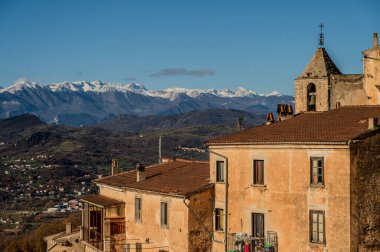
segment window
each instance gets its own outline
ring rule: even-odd
[[[142,243],[136,243],[136,252],[142,252]]]
[[[264,185],[264,161],[262,160],[254,160],[253,175],[253,184],[257,184]]]
[[[311,83],[307,85],[307,111],[316,111],[316,88],[315,84]]]
[[[129,243],[128,242],[125,246],[125,248],[124,252],[131,252],[131,248],[129,247],[131,247]]]
[[[164,202],[161,202],[161,209],[160,213],[161,211],[160,217],[161,215],[161,226],[168,226],[168,203]]]
[[[224,182],[224,161],[217,161],[216,164],[216,181],[219,182]]]
[[[135,198],[135,220],[137,221],[141,221],[141,198]]]
[[[125,234],[125,222],[111,222],[110,225],[110,235],[123,234]]]
[[[264,227],[264,214],[260,213],[252,213],[252,236],[255,237],[264,237],[265,232]]]
[[[324,183],[324,161],[322,157],[311,157],[310,159],[311,173],[310,184],[313,185],[323,185]]]
[[[224,210],[222,209],[216,208],[215,211],[215,230],[223,230],[224,228]]]
[[[310,225],[310,242],[313,243],[317,243],[324,244],[325,242],[325,226],[324,211],[310,210],[310,221],[309,219]]]

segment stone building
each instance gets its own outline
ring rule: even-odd
[[[269,251],[293,252],[318,251],[367,251],[379,251],[380,247],[380,155],[380,130],[378,118],[380,118],[380,106],[347,106],[325,112],[301,113],[288,120],[256,127],[237,133],[216,138],[208,143],[210,151],[210,177],[215,186],[214,230],[215,240],[228,241],[224,244],[213,242],[213,251],[227,251],[236,249],[236,237],[245,235],[250,247],[267,245]]]
[[[363,51],[363,74],[342,74],[323,47],[318,48],[311,60],[301,74],[295,81],[295,113],[307,111],[328,111],[338,106],[357,105],[380,105],[380,48],[378,45],[378,38],[377,33],[374,33],[373,40],[373,48]]]
[[[96,180],[95,182],[99,188],[99,195],[89,195],[82,198],[84,204],[82,229],[83,235],[83,242],[86,247],[86,251],[121,251],[125,252],[154,251],[158,252],[177,251],[211,251],[212,241],[212,234],[206,231],[212,229],[213,197],[213,185],[209,180],[209,162],[178,160],[173,160],[160,164],[146,167],[139,165],[135,170],[121,173],[117,173],[117,163],[113,162],[113,175]]]
[[[80,241],[81,241],[80,232],[80,228],[73,228],[71,223],[66,223],[66,230],[63,232],[58,233],[45,237],[44,238],[44,242],[45,240],[47,246],[46,251],[55,252],[82,252],[86,251],[83,249],[85,249],[83,245]]]

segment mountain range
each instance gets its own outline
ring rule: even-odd
[[[232,109],[245,111],[253,113],[265,113],[275,111],[277,104],[281,103],[292,104],[295,98],[288,95],[283,95],[276,91],[269,94],[259,94],[254,91],[239,87],[234,90],[198,89],[192,89],[172,87],[165,90],[149,90],[141,84],[135,83],[126,84],[110,83],[99,81],[85,81],[54,83],[45,85],[26,81],[19,81],[8,87],[0,89],[0,118],[5,118],[26,113],[33,113],[46,122],[71,125],[90,125],[97,124],[121,114],[131,116],[142,116],[157,115],[162,116],[180,114],[195,110],[216,109]]]

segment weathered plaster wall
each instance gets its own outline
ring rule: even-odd
[[[131,244],[132,251],[135,251],[135,243],[142,243],[143,248],[151,248],[151,251],[167,250],[172,251],[187,251],[188,247],[188,210],[183,202],[183,198],[172,197],[143,191],[135,191],[129,190],[121,193],[107,188],[100,187],[100,194],[104,196],[121,200],[125,202],[126,226],[126,237],[127,243]],[[161,202],[168,202],[168,227],[162,227],[160,221],[160,206]],[[140,196],[142,207],[141,214],[142,216],[141,221],[135,220],[135,198]],[[149,238],[149,243],[145,242]]]
[[[328,111],[328,78],[299,78],[295,80],[295,113],[304,112],[302,111],[307,111],[307,86],[311,83],[315,84],[316,88],[316,111]]]
[[[351,193],[352,197],[351,204],[352,219],[351,224],[351,231],[352,247],[351,251],[370,252],[380,251],[380,133],[368,138],[361,142],[351,144],[351,155],[352,173],[351,182],[352,186]]]
[[[340,102],[341,106],[354,105],[367,105],[367,96],[363,88],[363,75],[357,74],[346,74],[344,75],[331,75],[330,79],[331,89],[331,107],[332,109],[336,107],[337,102]]]
[[[252,145],[246,146],[242,145],[221,148],[211,147],[212,151],[228,156],[229,182],[229,220],[228,233],[243,232],[252,234],[251,213],[263,213],[265,217],[265,230],[278,232],[279,251],[322,251],[326,249],[330,251],[350,251],[350,153],[347,145]],[[326,223],[326,246],[309,244],[309,210],[325,210]],[[325,177],[325,186],[321,188],[310,187],[310,157],[324,157]],[[253,186],[253,163],[255,159],[264,160],[265,186]],[[218,182],[215,186],[215,207],[224,208],[224,184]],[[211,181],[215,181],[215,161],[223,159],[211,153],[210,158],[210,165]],[[213,251],[222,251],[223,246],[213,242]],[[215,232],[216,239],[223,240],[223,233]]]
[[[213,213],[214,207],[214,187],[194,195],[189,198],[189,206],[195,213],[199,219],[212,234]],[[189,231],[189,251],[196,252],[202,252],[211,251],[212,247],[212,239],[209,234],[198,222],[190,213],[188,218],[189,224],[188,223]]]

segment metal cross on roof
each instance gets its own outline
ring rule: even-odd
[[[319,26],[320,27],[319,40],[319,48],[323,48],[324,46],[324,37],[323,28],[324,26],[322,22]]]

